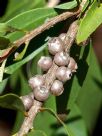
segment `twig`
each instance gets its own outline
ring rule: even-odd
[[[66,48],[65,49],[66,52],[69,51],[75,39],[78,29],[78,21],[74,21],[76,22],[73,22],[70,26],[65,39]]]
[[[47,30],[52,27],[57,23],[65,20],[72,16],[77,15],[80,13],[80,10],[73,12],[65,12],[59,15],[54,17],[50,20],[42,25],[33,30],[28,33],[23,37],[19,39],[12,44],[13,47],[7,49],[0,58],[0,62],[4,60],[6,58],[13,52],[14,52],[16,48],[17,48],[27,41],[29,41],[46,30]]]
[[[50,20],[44,24],[33,30],[20,39],[14,42],[13,44],[17,47],[19,47],[21,44],[26,43],[24,42],[28,40],[29,41],[38,35],[46,30],[47,30],[52,27],[57,23],[65,20],[70,17],[78,14],[79,12],[79,10],[75,12],[65,12],[55,17],[54,17]]]
[[[40,105],[41,107],[43,103],[39,102],[40,101],[36,101],[32,104],[34,104],[31,108],[28,113],[28,117],[26,117],[18,134],[18,136],[22,136],[27,133],[28,133],[28,131],[32,128],[33,124],[33,121],[35,118],[39,109],[40,109]],[[47,89],[50,89],[51,86],[56,77],[55,76],[56,71],[58,67],[53,61],[53,64],[51,68],[49,70],[45,76],[45,85]],[[73,43],[75,39],[77,29],[76,29],[77,25],[77,21],[73,22],[75,23],[72,23],[70,27],[69,26],[68,34],[72,36],[71,37],[67,36],[69,37],[66,37],[66,49],[69,49]],[[74,28],[75,30],[73,30]]]
[[[40,107],[41,109],[42,104],[43,103],[35,100],[34,101],[33,106],[31,108],[28,113],[28,117],[25,117],[23,124],[21,127],[19,133],[18,131],[18,136],[23,136],[23,135],[28,133],[33,127],[33,121],[39,111]]]

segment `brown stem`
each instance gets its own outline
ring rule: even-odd
[[[22,44],[26,42],[24,41],[29,41],[38,35],[46,30],[47,30],[52,27],[57,23],[65,20],[70,17],[78,14],[79,13],[79,9],[77,12],[65,12],[55,17],[54,17],[50,20],[37,28],[33,30],[20,39],[14,42],[14,44],[17,48],[18,47]]]
[[[0,55],[0,62],[1,62],[6,58],[13,52],[15,51],[15,48],[16,50],[19,46],[27,41],[29,41],[46,30],[47,30],[52,27],[57,23],[65,20],[72,16],[77,15],[80,13],[80,10],[73,12],[65,12],[59,15],[54,17],[50,20],[42,25],[33,30],[28,33],[23,37],[19,39],[12,44],[14,46],[12,47],[7,49],[2,55],[1,57]]]
[[[21,127],[19,133],[18,131],[18,136],[23,136],[23,135],[28,133],[33,127],[33,121],[39,111],[39,110],[41,107],[42,106],[42,102],[40,102],[36,100],[34,100],[33,106],[31,108],[28,113],[28,116],[26,117],[25,118],[22,126]]]

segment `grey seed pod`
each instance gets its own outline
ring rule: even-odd
[[[54,55],[59,52],[63,51],[64,49],[64,44],[60,38],[58,37],[53,37],[55,38],[51,38],[48,42],[48,49],[51,54]]]
[[[60,68],[59,66],[56,72],[56,78],[61,81],[65,82],[66,81],[65,78],[67,68],[65,66],[61,66]]]
[[[61,33],[59,36],[60,39],[64,42],[66,35],[66,33]]]
[[[59,66],[63,66],[68,65],[69,61],[69,55],[67,53],[63,52],[60,52],[56,54],[54,58],[54,62]]]
[[[47,70],[51,68],[49,67],[51,67],[53,62],[51,57],[48,57],[42,56],[38,62],[38,66],[44,71],[48,71]]]
[[[22,96],[21,99],[23,103],[26,110],[27,111],[30,109],[33,104],[33,100],[31,96],[29,95],[24,95],[26,96]]]
[[[42,87],[36,87],[34,90],[34,98],[38,100],[39,101],[46,101],[44,100],[48,99],[49,95],[50,94],[48,88],[47,90],[45,86],[40,86]]]
[[[29,82],[30,87],[33,89],[39,86],[42,86],[44,83],[44,77],[41,75],[37,75],[35,76],[30,78],[28,82]]]
[[[78,67],[76,62],[71,56],[69,60],[68,68],[72,70],[72,72],[76,72],[76,71]]]
[[[72,75],[72,73],[71,69],[69,69],[67,68],[65,76],[65,79],[66,81],[71,79]]]
[[[63,83],[61,81],[57,80],[55,80],[52,85],[50,91],[53,95],[58,96],[62,94],[64,90]]]

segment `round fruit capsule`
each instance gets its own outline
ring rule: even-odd
[[[66,53],[64,52],[60,52],[56,54],[54,58],[54,62],[59,66],[64,66],[68,65],[69,61],[69,55]]]
[[[58,37],[53,37],[55,38],[51,38],[48,42],[48,49],[51,54],[54,55],[59,52],[63,51],[64,49],[64,44],[60,38]]]
[[[33,89],[39,86],[42,86],[44,83],[44,77],[40,75],[36,75],[36,76],[30,78],[28,82],[29,82],[30,87]]]
[[[64,90],[63,83],[61,81],[57,80],[55,80],[52,85],[50,90],[53,95],[58,96],[62,94]]]
[[[51,57],[48,57],[42,56],[38,62],[38,66],[44,71],[45,71],[49,70],[52,65],[53,62],[52,61]]]
[[[78,67],[76,62],[71,56],[69,60],[68,68],[72,70],[72,72],[76,72],[76,71]]]
[[[50,94],[48,88],[47,90],[45,86],[39,86],[41,87],[36,87],[34,90],[34,98],[39,101],[46,101],[44,100],[48,99],[49,95]]]
[[[33,104],[33,100],[31,96],[29,95],[24,95],[26,96],[22,96],[21,99],[23,103],[26,110],[27,111],[30,109]]]
[[[64,82],[65,82],[65,76],[67,68],[65,66],[61,66],[60,68],[59,66],[56,72],[56,78],[61,81]]]

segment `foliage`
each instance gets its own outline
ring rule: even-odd
[[[31,90],[27,82],[30,77],[37,73],[41,73],[41,70],[37,66],[37,62],[40,56],[44,55],[48,55],[47,46],[47,42],[48,38],[54,36],[59,35],[65,26],[65,23],[71,23],[69,20],[58,23],[50,29],[45,31],[41,34],[31,40],[29,44],[23,45],[18,48],[18,47],[12,45],[12,43],[21,38],[27,33],[43,24],[51,18],[68,10],[74,9],[79,7],[76,0],[59,5],[54,8],[47,8],[45,0],[21,0],[23,1],[10,0],[6,14],[0,19],[0,58],[2,65],[6,58],[7,60],[3,68],[0,67],[0,75],[1,79],[0,86],[0,93],[5,94],[5,88],[7,91],[6,95],[0,97],[0,106],[6,108],[17,110],[17,114],[14,125],[12,134],[15,134],[19,129],[25,116],[21,113],[25,111],[24,106],[19,96],[23,95],[28,94]],[[68,128],[67,129],[69,136],[88,136],[87,132],[91,133],[95,125],[98,114],[101,106],[102,100],[102,94],[100,85],[102,82],[100,68],[98,64],[92,48],[91,40],[87,46],[79,46],[73,45],[71,49],[71,54],[76,60],[78,64],[78,70],[72,79],[65,84],[65,92],[61,96],[54,98],[52,95],[45,104],[46,110],[50,109],[51,113],[56,117],[54,118],[46,112],[39,113],[34,121],[35,122],[34,126],[36,128],[29,133],[28,132],[28,136],[36,135],[39,136],[52,136],[50,135],[62,136],[60,135],[66,136],[66,133],[64,129]],[[86,4],[78,21],[79,25],[78,31],[76,39],[78,44],[86,40],[96,29],[102,22],[102,18],[101,14],[102,8],[102,3],[98,7],[98,2],[95,0],[91,2],[87,1],[88,4]],[[60,125],[55,118],[58,117],[55,113],[56,111],[61,114],[66,116],[66,120],[64,126]],[[11,48],[15,48],[14,52],[7,57],[3,54],[8,53],[8,49],[13,49]],[[8,94],[9,90],[7,90],[7,84],[8,82],[12,89],[10,94]],[[19,54],[18,59],[14,57],[16,52],[20,53]],[[65,111],[69,111],[68,113]]]

